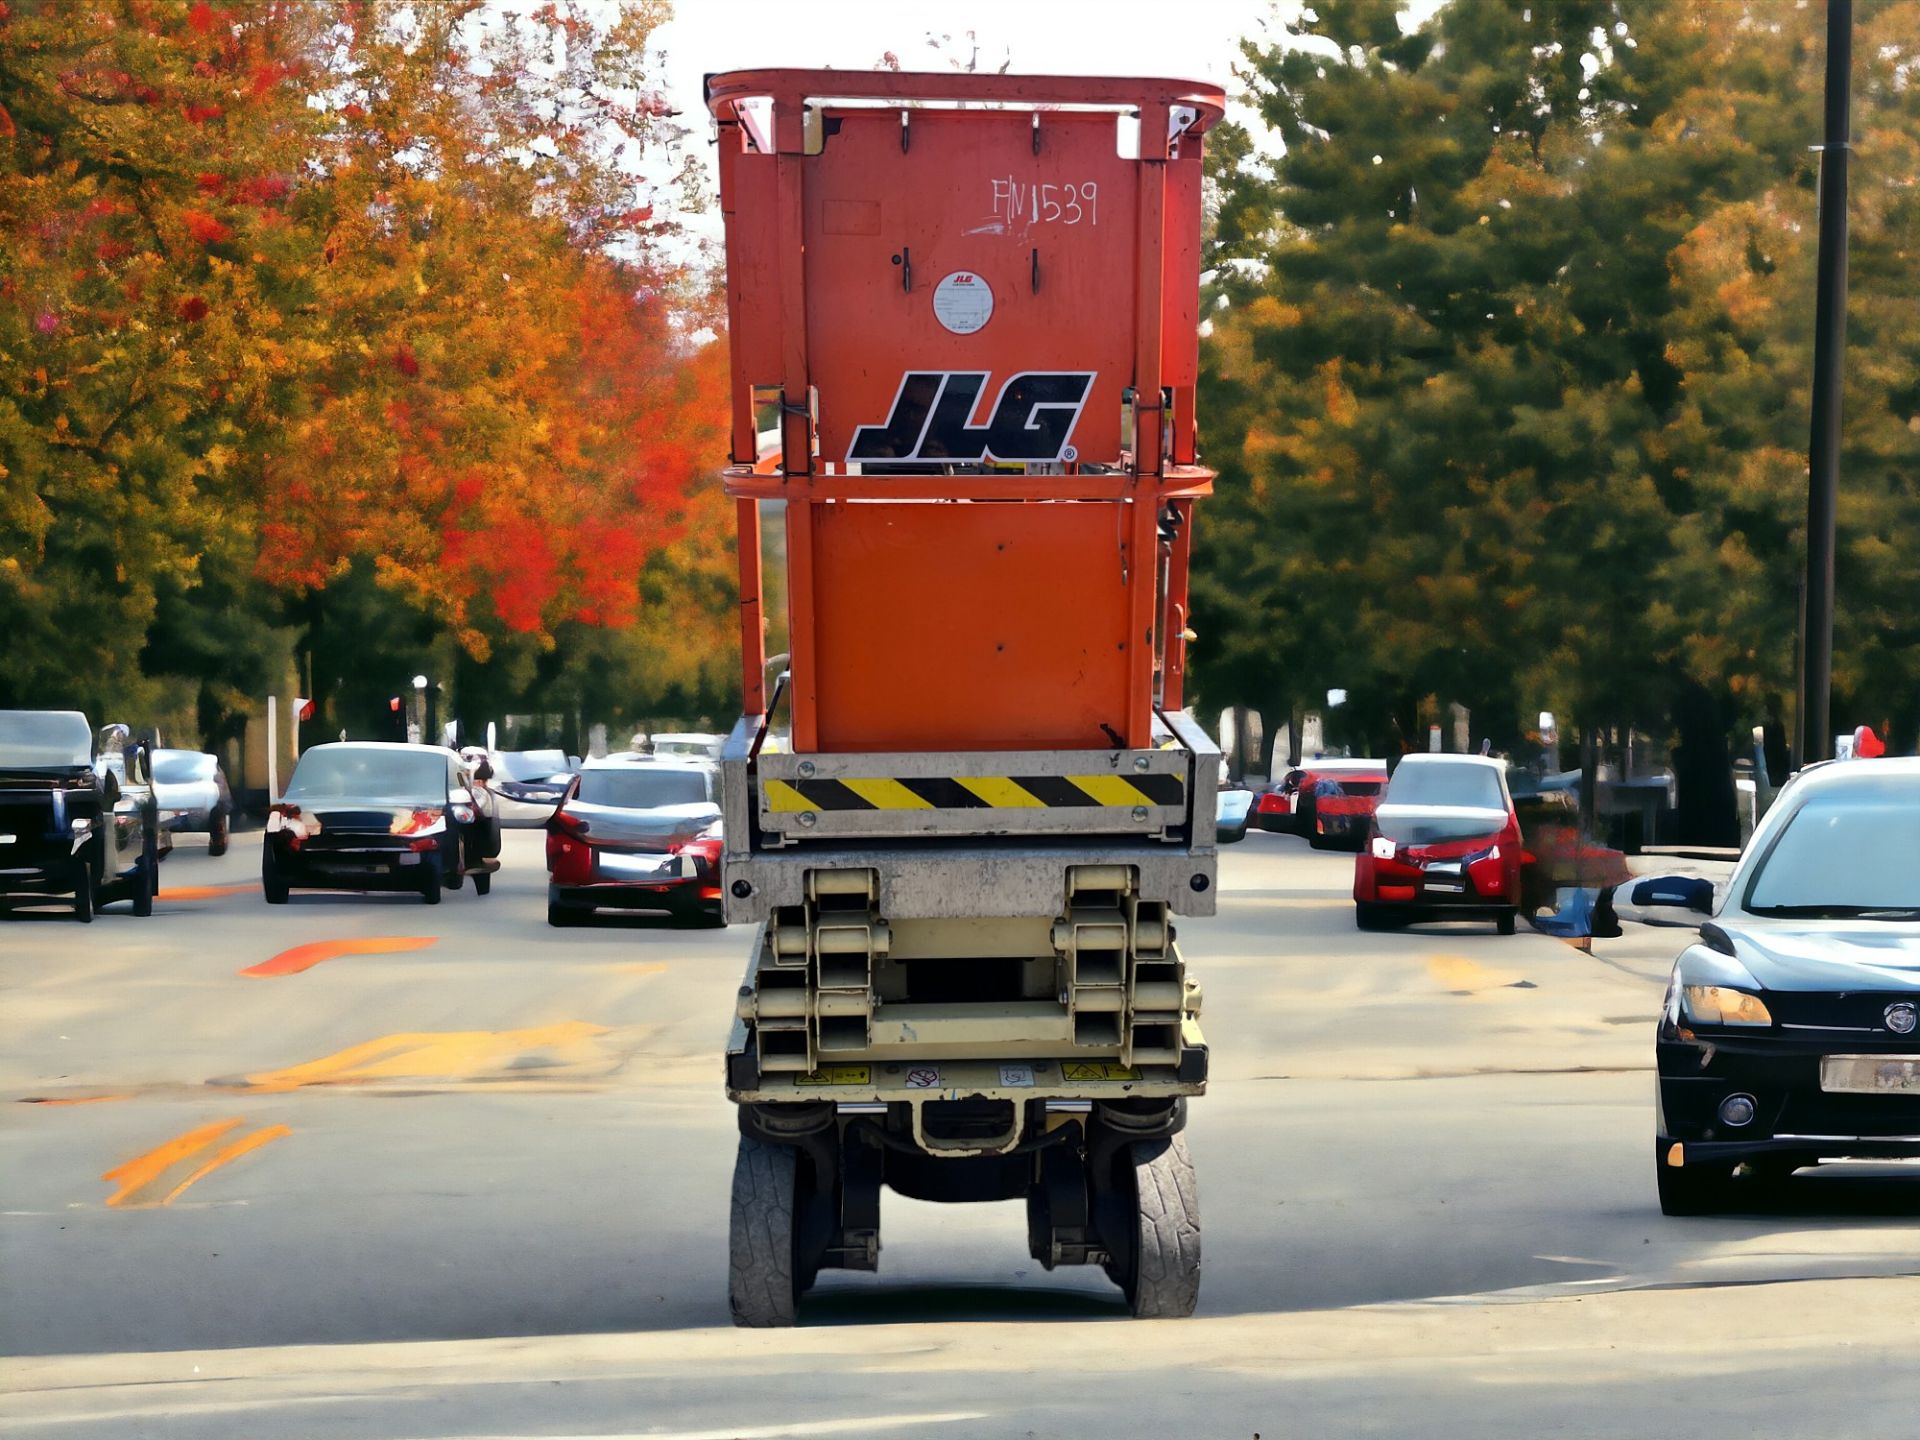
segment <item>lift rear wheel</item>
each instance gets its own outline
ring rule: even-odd
[[[731,1192],[729,1302],[735,1325],[758,1328],[790,1326],[796,1322],[798,1296],[803,1288],[796,1263],[797,1155],[793,1148],[744,1135],[740,1138]]]
[[[1132,1143],[1116,1159],[1116,1198],[1131,1205],[1130,1242],[1106,1264],[1107,1274],[1122,1288],[1133,1314],[1139,1318],[1176,1318],[1191,1315],[1197,1302],[1200,1280],[1201,1244],[1196,1175],[1181,1135]]]

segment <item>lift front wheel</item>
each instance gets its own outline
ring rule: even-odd
[[[1107,1264],[1108,1275],[1123,1289],[1133,1314],[1140,1318],[1176,1318],[1190,1315],[1196,1306],[1200,1286],[1201,1245],[1197,1184],[1194,1168],[1181,1135],[1133,1143],[1118,1157],[1116,1181],[1120,1199],[1132,1202],[1131,1244]]]
[[[792,1147],[772,1144],[751,1136],[740,1137],[731,1193],[729,1301],[735,1325],[759,1328],[794,1325],[800,1286],[796,1273],[795,1238],[798,1157]]]

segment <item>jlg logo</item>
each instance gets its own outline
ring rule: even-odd
[[[1001,388],[984,427],[969,424],[989,376],[988,372],[909,372],[904,376],[885,424],[858,427],[847,457],[850,462],[972,462],[984,459],[1005,462],[1061,462],[1077,458],[1068,442],[1098,372],[1024,372],[1010,377]]]

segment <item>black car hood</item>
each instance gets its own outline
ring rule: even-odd
[[[1920,924],[1863,920],[1855,921],[1714,921],[1733,943],[1737,957],[1763,989],[1784,992],[1831,992],[1860,990],[1920,992]]]

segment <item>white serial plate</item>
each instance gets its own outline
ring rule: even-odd
[[[1920,1094],[1920,1056],[1877,1055],[1873,1056],[1835,1055],[1821,1058],[1820,1083],[1822,1091],[1830,1093],[1874,1094]]]

